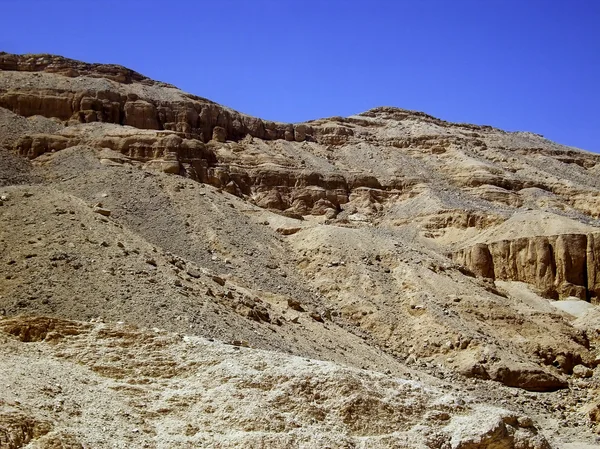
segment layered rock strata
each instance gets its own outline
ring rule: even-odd
[[[116,128],[102,134],[96,135],[93,128],[68,127],[59,134],[37,134],[27,135],[19,139],[14,146],[15,152],[32,159],[49,152],[54,152],[79,145],[116,151],[135,161],[147,163],[148,167],[169,173],[179,174],[222,189],[237,196],[248,198],[261,207],[279,210],[290,210],[297,214],[308,214],[323,215],[330,209],[337,211],[352,199],[375,196],[379,200],[399,195],[412,184],[410,179],[399,180],[383,185],[376,177],[365,174],[322,173],[304,168],[271,163],[267,164],[245,164],[239,161],[226,161],[219,157],[217,143],[222,143],[219,138],[207,144],[197,139],[186,138],[184,133]]]
[[[600,233],[590,234],[567,234],[548,236],[525,237],[489,243],[480,243],[453,253],[451,258],[457,263],[462,264],[478,276],[494,279],[521,281],[534,285],[547,298],[561,299],[572,296],[599,304],[600,286]]]
[[[206,142],[214,135],[215,127],[228,140],[238,140],[248,135],[266,140],[283,139],[301,141],[311,137],[311,127],[304,124],[293,125],[266,121],[231,110],[203,98],[184,93],[170,85],[150,80],[136,72],[117,65],[88,64],[53,55],[15,55],[0,53],[0,71],[16,72],[21,84],[17,89],[0,83],[0,106],[25,117],[38,115],[55,118],[67,124],[101,122],[132,126],[143,129],[170,130],[181,132]],[[62,79],[61,84],[42,88],[35,85],[36,77],[41,72],[59,75]],[[149,88],[172,90],[169,95],[155,95]],[[78,83],[80,77],[98,79],[99,83]]]

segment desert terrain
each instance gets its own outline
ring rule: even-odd
[[[508,132],[489,126],[447,122],[421,112],[383,106],[348,117],[330,117],[292,125],[251,117],[120,66],[85,63],[51,55],[0,55],[0,447],[5,448],[405,448],[494,449],[600,448],[600,155],[557,144],[530,132]]]

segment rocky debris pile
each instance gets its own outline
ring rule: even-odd
[[[39,178],[34,174],[32,172],[30,163],[22,158],[17,156],[12,152],[1,147],[0,148],[0,157],[4,162],[0,165],[0,187],[5,186],[19,184],[33,184],[39,182]]]
[[[331,363],[245,348],[243,344],[230,346],[195,337],[184,337],[159,330],[142,330],[123,324],[85,323],[44,318],[0,319],[1,366],[0,379],[3,385],[19,384],[19,390],[8,392],[0,406],[0,441],[4,447],[15,448],[35,443],[39,447],[53,447],[51,443],[70,448],[95,447],[102,448],[122,444],[141,447],[157,444],[172,447],[255,447],[260,445],[275,448],[299,446],[316,447],[346,447],[361,443],[376,448],[392,447],[523,448],[546,449],[550,447],[531,418],[477,402],[467,396],[459,397],[415,381],[364,370],[352,369]],[[27,363],[34,351],[36,363]],[[19,377],[25,369],[30,373],[26,378]]]

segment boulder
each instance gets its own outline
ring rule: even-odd
[[[561,389],[568,388],[568,382],[538,367],[515,363],[509,365],[502,365],[493,369],[489,373],[491,378],[502,383],[507,386],[520,388],[528,391],[541,392],[547,392],[556,391]]]
[[[583,365],[577,365],[573,367],[573,375],[574,377],[585,378],[589,378],[593,376],[593,370]]]

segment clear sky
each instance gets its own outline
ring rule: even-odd
[[[0,50],[16,53],[53,53],[90,62],[120,63],[155,79],[171,83],[185,90],[261,118],[293,122],[335,115],[347,116],[383,105],[419,110],[450,121],[488,124],[508,130],[524,130],[539,133],[558,142],[600,153],[600,0],[221,0],[217,1],[187,0],[1,0]]]

